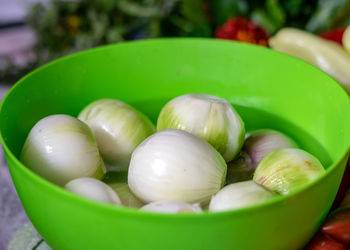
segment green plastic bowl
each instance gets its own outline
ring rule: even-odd
[[[157,249],[177,250],[270,249],[282,250],[302,248],[317,230],[328,211],[336,194],[344,170],[350,143],[350,106],[349,97],[334,80],[314,67],[297,59],[261,47],[225,41],[198,39],[166,39],[126,43],[104,47],[80,53],[58,60],[39,69],[20,80],[11,90],[3,101],[0,112],[1,139],[16,189],[26,211],[35,227],[53,249],[70,249],[75,250],[118,249],[122,250]],[[39,119],[52,114],[62,113],[76,116],[85,105],[99,98],[118,98],[132,105],[145,113],[155,122],[162,106],[173,97],[192,92],[208,93],[225,98],[235,106],[245,122],[247,130],[262,128],[278,129],[295,139],[302,148],[317,156],[327,169],[327,173],[310,185],[305,186],[290,195],[282,196],[265,203],[238,210],[218,213],[186,214],[157,214],[104,204],[88,200],[71,193],[41,178],[21,164],[18,157],[28,132]]]

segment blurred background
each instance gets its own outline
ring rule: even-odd
[[[125,41],[161,37],[208,37],[235,40],[267,46],[267,39],[283,27],[296,27],[341,43],[341,37],[346,26],[350,24],[350,0],[191,0],[55,0],[0,0],[0,100],[8,90],[18,79],[39,66],[59,57],[79,51],[106,44],[112,44]],[[15,191],[1,149],[0,152],[0,249],[6,249],[15,231],[28,221]]]
[[[266,35],[270,36],[283,27],[288,26],[297,27],[317,34],[326,31],[345,26],[350,23],[350,0],[229,0],[73,0],[0,0],[0,81],[4,84],[11,84],[24,74],[37,67],[55,58],[81,50],[105,44],[117,43],[123,41],[147,38],[180,36],[199,37],[216,37],[255,43],[266,45]],[[261,27],[263,31],[242,20],[234,21],[234,17],[243,17]],[[240,28],[251,32],[235,32]]]

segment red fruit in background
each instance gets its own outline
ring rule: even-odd
[[[322,233],[318,233],[312,240],[305,249],[306,250],[344,250],[348,249],[346,246],[341,243],[340,243],[328,236]]]
[[[350,244],[350,207],[346,207],[335,211],[335,212],[328,217],[326,221],[323,225],[322,227],[322,231],[323,233],[328,235],[337,240],[346,244]]]
[[[226,21],[222,26],[218,27],[215,33],[216,38],[224,39],[233,40],[265,46],[267,46],[267,42],[268,38],[267,32],[262,28],[249,20],[241,17],[236,18],[232,18]]]
[[[346,28],[340,28],[338,29],[332,30],[324,32],[319,34],[319,36],[327,40],[333,41],[339,43],[341,46],[342,44],[342,39],[344,32]]]

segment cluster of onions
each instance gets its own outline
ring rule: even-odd
[[[293,140],[280,132],[272,130],[257,130],[246,135],[243,120],[229,102],[221,98],[205,94],[188,94],[173,99],[164,106],[159,115],[156,128],[146,116],[129,105],[118,100],[110,99],[98,100],[86,106],[76,118],[66,115],[54,115],[41,119],[31,130],[24,145],[20,158],[25,165],[46,179],[64,187],[68,190],[91,199],[116,205],[132,207],[147,211],[166,213],[199,213],[206,207],[210,211],[231,210],[256,204],[293,191],[310,182],[325,171],[320,162],[312,155],[298,148]],[[105,165],[117,167],[118,171],[113,172],[117,174],[127,171],[125,177],[113,182],[106,181],[105,175],[106,169]]]

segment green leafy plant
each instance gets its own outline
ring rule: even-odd
[[[245,17],[263,27],[269,34],[273,34],[283,27],[288,26],[304,29],[313,32],[319,32],[345,25],[350,23],[350,0],[339,0],[335,1],[321,0],[316,1],[298,0],[267,0],[263,1],[253,0],[120,0],[116,1],[110,0],[88,0],[68,1],[52,0],[50,5],[37,4],[33,5],[28,14],[28,22],[35,32],[37,37],[37,42],[33,50],[36,57],[24,66],[15,65],[10,59],[0,58],[4,62],[0,68],[0,78],[4,81],[13,82],[24,74],[41,65],[56,58],[78,51],[97,46],[130,40],[147,38],[183,36],[210,37],[214,35],[216,29],[232,17]]]

